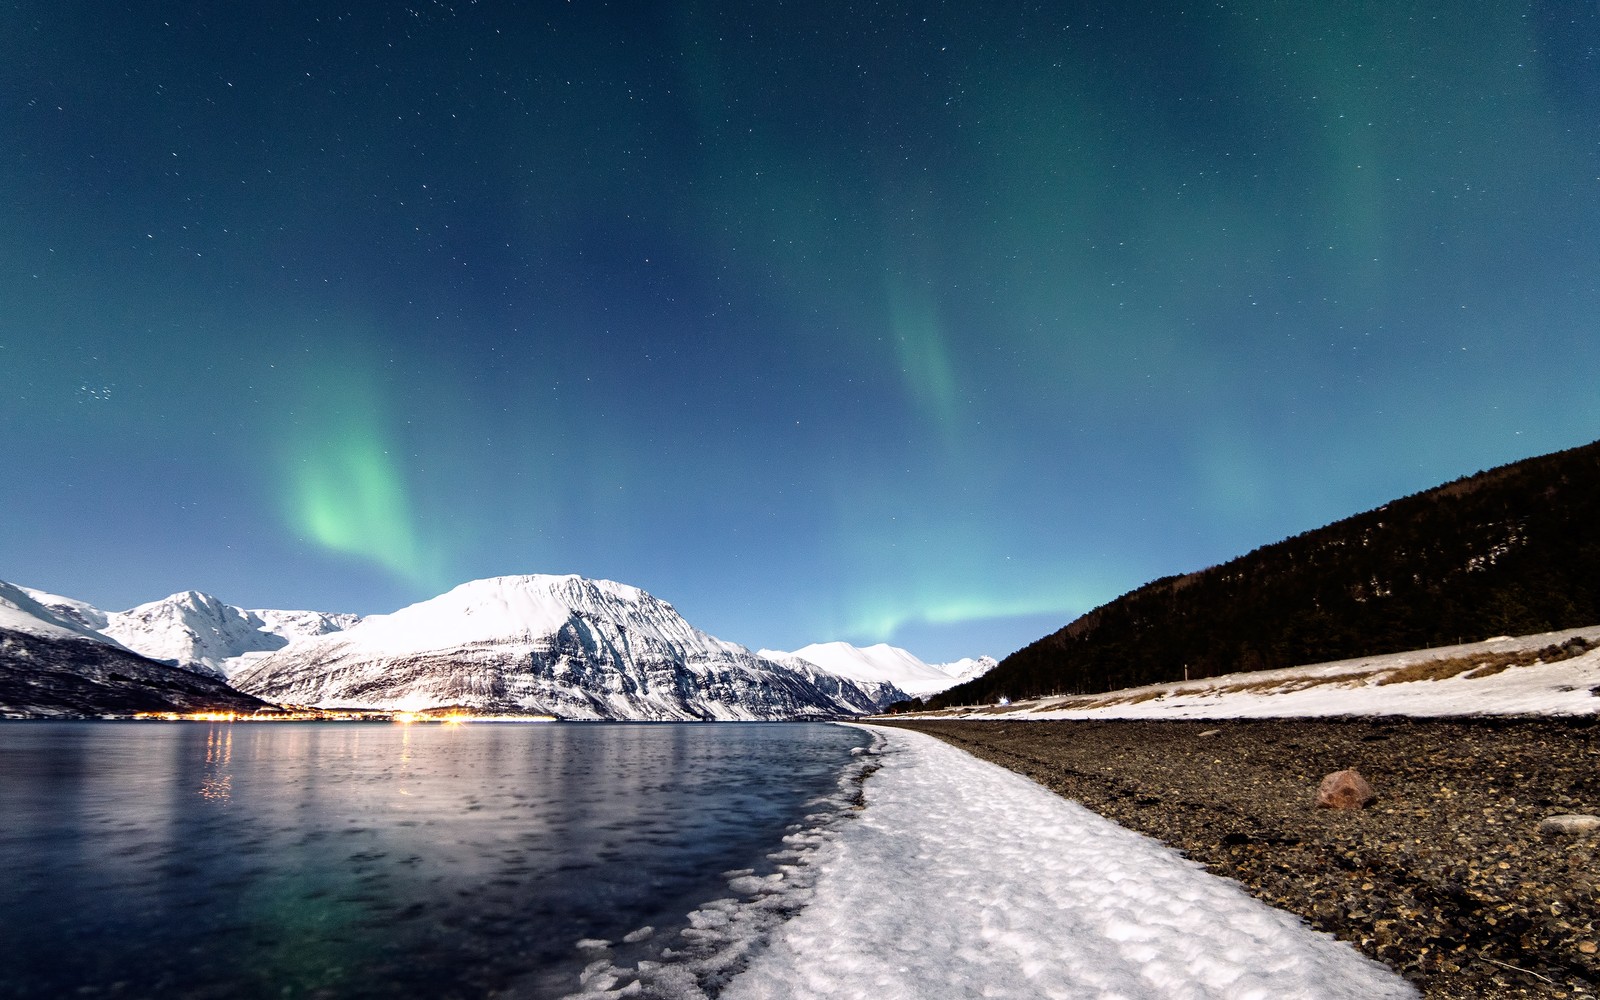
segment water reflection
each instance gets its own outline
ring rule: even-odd
[[[0,881],[0,997],[46,997],[113,990],[121,996],[484,996],[513,982],[548,996],[569,990],[583,961],[574,944],[585,937],[615,940],[647,924],[667,938],[695,904],[724,893],[723,870],[760,867],[811,798],[828,791],[859,732],[824,726],[485,725],[437,726],[283,724],[270,726],[43,723],[6,726],[0,750],[0,863],[11,877]]]
[[[223,805],[227,804],[231,796],[232,775],[226,766],[231,762],[234,725],[230,724],[212,724],[208,732],[205,747],[206,772],[200,786],[201,798]]]

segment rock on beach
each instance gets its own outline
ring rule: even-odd
[[[1315,807],[1345,810],[1366,808],[1377,800],[1376,792],[1358,770],[1346,769],[1327,774],[1320,782],[1315,799]]]
[[[1600,831],[1600,816],[1589,814],[1560,814],[1547,817],[1541,821],[1538,829],[1541,834],[1549,837],[1569,835],[1582,835]]]

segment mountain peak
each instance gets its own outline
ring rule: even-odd
[[[175,593],[161,599],[136,606],[119,614],[146,618],[162,615],[176,615],[213,614],[228,606],[215,597],[200,591],[190,590]]]
[[[673,634],[676,639],[698,645],[708,638],[684,622],[671,605],[636,587],[605,580],[594,580],[575,575],[532,574],[494,577],[465,582],[443,594],[388,614],[370,616],[349,630],[348,639],[376,650],[439,650],[486,643],[524,643],[550,635],[575,618],[648,622]]]
[[[639,588],[609,580],[588,578],[575,574],[525,574],[492,577],[465,582],[445,594],[488,597],[518,593],[532,593],[545,594],[557,599],[582,603],[601,598],[633,604],[645,602],[667,603],[656,598]]]

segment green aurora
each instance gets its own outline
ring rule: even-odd
[[[244,605],[383,612],[468,579],[503,573],[576,572],[645,586],[712,633],[756,647],[890,639],[931,660],[1008,651],[1152,577],[1184,572],[1483,467],[1600,438],[1600,398],[1580,376],[1600,364],[1600,133],[1600,12],[1583,3],[1486,3],[1468,14],[1420,2],[1303,7],[1228,5],[749,6],[693,3],[622,12],[582,5],[367,8],[336,17],[297,2],[262,12],[22,3],[0,16],[0,79],[15,98],[0,113],[0,429],[6,578],[120,607],[195,586]]]

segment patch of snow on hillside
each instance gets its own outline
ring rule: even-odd
[[[1438,661],[1536,651],[1579,637],[1600,644],[1600,626],[1512,638],[1502,636],[1474,643],[1267,671],[1231,674],[1194,681],[1163,683],[1101,694],[1048,698],[942,713],[962,718],[1059,720],[1074,719],[1198,719],[1405,715],[1409,717],[1522,714],[1585,715],[1600,713],[1600,649],[1556,662],[1506,666],[1497,672],[1468,670],[1440,679],[1392,680],[1397,671]]]
[[[720,994],[723,1000],[991,998],[1126,998],[1362,1000],[1415,997],[1410,985],[1349,947],[1246,895],[1236,884],[1212,875],[1151,839],[1126,830],[1014,773],[974,758],[921,733],[879,729],[887,745],[882,767],[865,785],[867,808],[828,847],[805,909],[772,932],[770,946]]]

